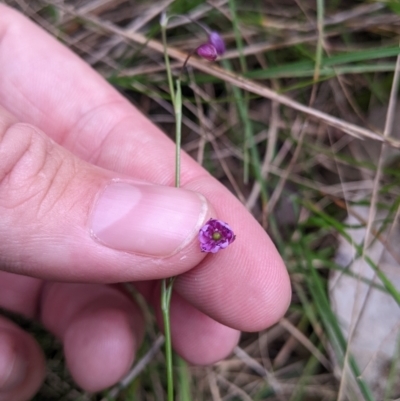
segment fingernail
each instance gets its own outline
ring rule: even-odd
[[[134,184],[123,182],[112,182],[101,192],[92,211],[91,222],[91,231],[94,238],[105,246],[118,250],[157,257],[168,256],[176,252],[190,242],[197,234],[206,218],[208,206],[204,197],[199,194],[182,189],[161,186],[142,184]]]
[[[27,361],[24,354],[19,345],[13,337],[12,333],[2,332],[0,335],[0,393],[9,391],[20,385],[25,379],[27,372]]]

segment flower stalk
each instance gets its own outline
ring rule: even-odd
[[[166,367],[167,375],[167,401],[174,401],[174,393],[173,370],[173,365],[171,333],[170,322],[170,303],[172,294],[173,284],[174,278],[170,278],[168,279],[163,279],[161,283],[161,306],[163,317],[164,326],[165,348]]]
[[[175,117],[175,141],[176,145],[175,158],[175,187],[180,187],[181,153],[181,138],[182,116],[182,103],[181,76],[190,57],[195,53],[204,58],[210,61],[214,61],[217,57],[225,52],[225,45],[218,33],[207,30],[208,34],[208,41],[190,53],[184,63],[180,74],[174,85],[171,67],[167,49],[167,36],[166,31],[168,22],[168,18],[164,12],[160,21],[165,63],[167,74],[168,84]],[[161,306],[164,326],[165,348],[165,352],[167,376],[167,401],[174,401],[173,362],[170,317],[170,306],[175,276],[161,280]],[[220,226],[221,230],[213,233],[213,239],[217,244],[213,245],[211,252],[215,253],[218,250],[224,248],[234,240],[234,235],[227,233],[230,229],[225,223],[219,222],[228,227],[228,231],[226,227]],[[201,242],[201,249],[205,252],[206,245]],[[202,237],[206,238],[207,234],[205,231]]]
[[[174,86],[171,67],[167,49],[167,39],[166,30],[168,19],[163,13],[160,23],[161,25],[162,39],[164,51],[164,57],[170,94],[175,116],[175,187],[180,187],[180,172],[181,160],[180,156],[181,150],[181,137],[182,115],[182,95],[180,78],[176,82],[176,89]],[[165,347],[165,351],[167,378],[167,401],[174,401],[173,359],[170,320],[170,306],[173,288],[174,277],[162,279],[161,284],[161,305],[164,327]]]

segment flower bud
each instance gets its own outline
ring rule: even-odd
[[[209,43],[206,43],[201,45],[196,49],[196,53],[201,57],[206,59],[210,61],[214,61],[218,58],[218,54],[217,50],[213,44]]]
[[[215,47],[216,51],[219,56],[225,53],[226,49],[225,44],[221,36],[216,32],[211,32],[209,35],[209,43],[213,45]]]
[[[168,19],[167,15],[165,11],[164,10],[161,14],[160,19],[160,23],[161,27],[162,27],[166,28],[168,24]]]

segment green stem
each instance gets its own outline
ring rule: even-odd
[[[175,186],[180,187],[181,145],[182,108],[182,103],[181,82],[179,77],[176,82],[176,92],[174,88],[171,69],[167,50],[166,25],[161,24],[161,27],[165,61],[167,73],[169,88],[175,115],[176,137],[175,168]],[[172,356],[171,329],[170,322],[170,307],[173,285],[175,278],[173,277],[167,279],[163,279],[161,285],[161,304],[164,326],[165,346],[165,350],[167,377],[167,401],[174,401],[173,361]]]
[[[161,301],[164,325],[165,345],[167,376],[167,387],[168,401],[173,401],[174,392],[172,355],[171,335],[170,324],[170,305],[172,294],[173,284],[176,277],[170,277],[172,278],[162,280]],[[174,108],[176,124],[176,144],[175,167],[175,186],[180,187],[180,166],[181,162],[180,158],[181,146],[181,128],[182,112],[181,89],[180,79],[176,80],[176,90],[174,98],[175,99]]]
[[[181,82],[179,78],[176,82],[176,88],[174,108],[175,116],[175,121],[176,135],[175,140],[176,144],[175,161],[175,186],[178,187],[180,186],[180,176],[181,160],[180,156],[181,150],[181,138],[182,116],[182,101]]]
[[[167,387],[168,401],[174,401],[174,389],[173,376],[172,355],[171,333],[170,324],[170,305],[172,290],[173,279],[162,279],[161,300],[161,305],[163,317],[164,325],[165,347],[166,366],[167,374]]]
[[[167,74],[167,76],[169,88],[172,103],[175,107],[175,97],[173,81],[172,76],[172,72],[169,58],[167,48],[166,26],[165,25],[161,25],[162,40],[164,53],[164,57]]]

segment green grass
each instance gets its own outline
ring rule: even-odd
[[[357,206],[370,204],[378,161],[365,152],[379,149],[381,142],[362,141],[279,103],[274,112],[271,101],[213,75],[194,70],[182,78],[182,146],[196,159],[203,145],[205,167],[231,190],[241,196],[257,220],[268,231],[283,257],[291,275],[294,290],[292,304],[286,316],[293,328],[292,333],[279,324],[260,333],[243,335],[240,347],[265,370],[264,375],[250,367],[247,362],[236,355],[211,368],[190,367],[179,358],[175,359],[175,383],[179,401],[224,400],[312,401],[317,400],[379,400],[363,376],[330,301],[328,285],[330,274],[338,271],[379,290],[400,304],[400,292],[380,266],[367,255],[365,259],[379,279],[374,281],[356,275],[334,261],[340,237],[351,243],[357,258],[364,255],[363,243],[354,245],[348,229],[368,226],[368,221],[360,218],[356,226],[350,226],[344,220]],[[174,0],[170,13],[185,13],[214,29],[221,27],[228,46],[228,57],[218,64],[226,70],[282,93],[301,103],[358,126],[373,130],[377,122],[368,120],[372,110],[388,106],[397,57],[400,53],[396,14],[400,9],[398,1],[374,2],[330,2],[308,0],[288,2],[230,0],[220,7],[206,7],[206,2]],[[146,50],[146,45],[121,40],[119,52],[112,48],[107,55],[119,68],[111,68],[104,58],[93,65],[99,71],[173,138],[175,134],[170,93],[161,53]],[[50,400],[56,390],[60,399],[100,400],[108,394],[88,395],[75,387],[64,368],[60,349],[43,330],[38,331],[30,324],[24,326],[43,342],[50,369],[63,391],[51,388],[49,377],[36,400]],[[90,31],[84,46],[71,46],[84,58],[104,48],[108,38],[82,15],[65,23],[56,6],[49,7],[45,1],[37,0],[32,16],[41,15],[67,36]],[[400,200],[399,152],[394,151],[389,161],[383,164],[376,199],[377,210],[389,213],[377,234],[386,240],[397,212]],[[130,385],[108,400],[158,400],[160,390],[165,395],[166,387],[163,360],[158,353]],[[185,20],[168,29],[168,43],[187,52],[205,37],[198,27]],[[400,355],[399,346],[383,380],[386,384],[383,398],[388,401],[395,399]],[[98,19],[123,26],[129,22],[123,15],[131,2],[125,1],[99,12]],[[162,41],[156,15],[140,30],[147,38]],[[158,1],[140,2],[132,18],[139,18],[143,9],[151,9]],[[154,337],[147,335],[141,352],[143,356],[154,342]],[[347,386],[341,374],[344,365],[355,385]],[[199,133],[204,129],[215,137],[202,143]],[[176,62],[172,60],[173,71],[179,72]],[[10,0],[10,4],[18,8],[18,3]]]

